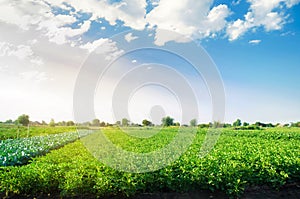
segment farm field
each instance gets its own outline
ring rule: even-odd
[[[36,196],[42,194],[49,196],[54,195],[64,197],[81,196],[106,197],[131,197],[145,193],[165,193],[169,192],[184,193],[205,190],[224,193],[229,197],[240,197],[248,187],[267,186],[275,190],[287,184],[300,181],[300,128],[271,128],[262,130],[242,130],[224,129],[217,143],[211,152],[204,157],[199,158],[199,152],[206,134],[206,129],[198,129],[196,136],[188,150],[177,160],[168,166],[153,172],[139,173],[128,173],[115,170],[105,165],[92,156],[84,144],[84,139],[95,134],[85,137],[82,141],[78,140],[56,150],[51,151],[45,155],[33,158],[27,165],[19,166],[0,166],[0,188],[1,196]],[[97,133],[104,133],[115,145],[132,152],[145,153],[161,148],[170,143],[177,133],[177,128],[171,127],[167,128],[147,139],[143,139],[154,132],[152,128],[136,128],[134,133],[139,134],[140,138],[129,136],[116,127],[112,128],[108,127]]]
[[[77,128],[74,126],[58,126],[54,127],[44,126],[30,126],[28,132],[28,127],[14,125],[0,124],[0,140],[8,139],[12,139],[25,137],[40,136],[54,134],[69,132],[75,132]]]

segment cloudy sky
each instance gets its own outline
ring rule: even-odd
[[[117,59],[114,63],[115,68],[127,74],[124,69],[141,63],[148,69],[155,67],[145,63],[164,64],[174,68],[189,79],[197,97],[200,111],[198,121],[210,121],[212,106],[209,99],[210,93],[201,87],[206,84],[192,75],[193,70],[181,61],[175,59],[164,53],[153,52],[156,56],[149,59],[146,52],[130,54],[119,58],[125,51],[112,37],[125,31],[146,31],[153,41],[153,46],[162,47],[174,43],[179,47],[189,41],[184,38],[190,38],[204,49],[212,59],[219,71],[223,81],[226,97],[226,108],[225,121],[231,122],[237,118],[251,122],[259,121],[270,122],[287,122],[300,120],[300,61],[300,0],[235,0],[231,1],[209,0],[102,0],[0,0],[0,120],[16,119],[18,115],[25,113],[30,115],[31,120],[73,120],[74,89],[78,75],[91,54],[100,46],[104,62],[98,65]],[[151,118],[151,106],[161,105],[165,110],[156,109],[166,114],[170,114],[180,121],[180,106],[175,94],[162,87],[155,85],[134,90],[129,101],[128,111],[132,121],[139,122],[144,118]],[[115,82],[114,76],[107,76],[99,82],[95,94],[95,115],[102,120],[113,122],[110,95],[102,96],[108,91],[115,88],[108,82]],[[127,43],[139,42],[141,46],[144,40],[129,32],[123,38]],[[147,73],[138,73],[142,77],[147,77]],[[101,94],[102,85],[107,85]],[[175,33],[170,35],[163,30]],[[176,33],[183,36],[178,37]]]

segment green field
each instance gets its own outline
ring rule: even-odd
[[[211,152],[203,158],[199,157],[200,149],[206,134],[206,129],[198,129],[197,135],[189,149],[177,160],[168,166],[153,172],[141,173],[128,173],[115,170],[106,166],[91,155],[80,140],[67,144],[63,147],[52,151],[43,156],[33,158],[29,164],[21,166],[10,166],[0,167],[0,192],[4,195],[21,194],[28,194],[33,195],[41,193],[48,194],[58,193],[62,196],[81,196],[90,195],[102,197],[108,197],[112,196],[123,197],[131,196],[141,193],[172,192],[187,192],[201,190],[219,190],[224,192],[229,196],[235,197],[241,195],[246,187],[257,185],[267,185],[276,189],[287,183],[295,182],[300,180],[300,128],[270,128],[262,130],[242,130],[224,129],[217,143]],[[133,133],[140,136],[140,138],[129,136],[117,128],[103,128],[102,132],[117,146],[127,151],[146,153],[162,148],[177,136],[177,127],[164,128],[161,132],[154,134],[152,128],[135,128]]]
[[[32,126],[26,127],[19,125],[20,126],[14,125],[10,125],[0,124],[0,140],[8,139],[12,139],[25,137],[40,136],[68,132],[76,131],[77,128],[74,126],[58,126],[54,127],[44,126]]]

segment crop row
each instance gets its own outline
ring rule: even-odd
[[[4,166],[21,165],[26,163],[33,157],[44,154],[50,151],[50,150],[58,148],[66,144],[74,141],[78,139],[91,133],[93,131],[83,130],[85,131],[73,132],[69,132],[44,136],[38,136],[26,138],[12,139],[0,140],[0,166]]]
[[[274,132],[274,139],[266,139],[269,135],[267,131],[257,130],[249,132],[251,136],[244,135],[242,131],[229,131],[221,135],[215,147],[204,157],[199,157],[199,153],[205,137],[205,131],[200,128],[192,144],[186,152],[174,162],[156,171],[143,173],[131,173],[115,170],[94,158],[86,146],[84,140],[98,134],[93,134],[86,137],[81,142],[77,141],[67,145],[57,150],[53,150],[45,156],[33,158],[31,163],[20,167],[10,166],[0,168],[0,193],[13,194],[33,194],[37,195],[41,193],[48,194],[59,193],[62,197],[77,196],[108,197],[112,196],[116,197],[131,196],[141,193],[174,192],[191,192],[205,189],[222,191],[233,197],[240,196],[248,186],[255,186],[266,185],[278,188],[286,183],[300,180],[300,140],[295,138],[300,134],[300,130],[293,132],[283,130],[279,132]],[[160,149],[171,141],[177,134],[173,128],[167,128],[148,139],[139,138],[128,136],[115,128],[106,128],[104,132],[112,143],[124,150],[141,153],[146,153]],[[141,128],[140,134],[146,134],[139,137],[145,137],[152,132]],[[140,165],[146,164],[142,160],[138,160]],[[122,162],[129,158],[124,156]],[[275,134],[281,136],[277,138]]]
[[[82,127],[72,126],[58,126],[54,127],[46,126],[31,126],[27,127],[15,125],[10,125],[0,124],[0,140],[11,139],[26,137],[40,136],[44,136],[46,135],[62,133],[67,132],[73,132]]]

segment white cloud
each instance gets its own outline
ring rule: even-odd
[[[49,80],[49,78],[46,74],[45,72],[33,71],[28,71],[26,72],[20,73],[21,78],[25,79],[26,80],[31,80],[39,82],[42,81]]]
[[[45,35],[49,38],[50,41],[55,43],[58,44],[63,44],[68,43],[70,38],[81,35],[89,30],[91,23],[91,21],[87,20],[82,23],[79,28],[75,29],[74,29],[70,27],[60,27],[62,26],[61,21],[56,19],[56,17],[52,18],[54,19],[49,19],[48,21],[44,21],[39,24],[39,29],[43,30],[44,28],[46,31]],[[69,23],[64,24],[65,25]]]
[[[89,53],[93,52],[97,54],[100,54],[105,55],[105,59],[108,60],[110,60],[117,57],[123,53],[124,52],[123,50],[118,48],[116,42],[113,42],[112,40],[105,38],[106,39],[101,38],[92,42],[89,42],[83,45],[79,46],[80,48],[88,50]]]
[[[120,2],[110,3],[104,0],[88,0],[84,1],[64,0],[59,0],[55,1],[51,0],[40,1],[36,0],[22,0],[18,1],[12,0],[2,0],[0,3],[0,21],[9,24],[15,25],[25,31],[30,29],[39,31],[42,36],[46,36],[50,41],[61,45],[68,43],[74,46],[80,41],[80,37],[90,29],[91,22],[95,20],[105,19],[112,25],[116,25],[118,20],[122,21],[124,25],[136,30],[141,30],[145,28],[148,23],[151,27],[155,27],[182,34],[184,36],[200,39],[207,37],[215,37],[225,29],[229,40],[235,40],[251,29],[262,26],[267,31],[280,30],[286,22],[285,8],[289,8],[299,3],[300,0],[247,0],[250,4],[249,11],[245,14],[243,19],[238,19],[234,21],[228,22],[227,19],[231,12],[227,5],[223,4],[212,7],[214,0],[186,0],[173,2],[173,0],[151,0],[150,3],[155,7],[150,13],[146,14],[147,1],[135,0],[124,0]],[[77,29],[68,25],[79,22],[75,16],[81,15],[78,13],[84,13],[91,14],[91,18],[82,22]],[[64,9],[66,13],[57,15],[53,13],[53,7]],[[161,44],[165,43],[164,39],[165,35],[158,35],[162,31],[157,31],[156,36]],[[240,0],[231,1],[232,6],[240,4]],[[104,30],[106,27],[102,25],[101,29]]]
[[[172,0],[161,0],[158,5],[146,16],[147,22],[153,27],[170,31],[173,31],[182,35],[185,37],[201,38],[206,37],[210,37],[225,28],[226,24],[226,19],[230,14],[229,8],[225,5],[219,5],[210,9],[213,0],[206,0],[202,1],[194,0],[177,1],[175,2]],[[156,37],[160,42],[156,42],[162,44],[168,41],[174,40],[174,38],[170,39],[165,35],[159,35],[159,32],[156,32]],[[168,39],[165,41],[163,40]]]
[[[261,40],[251,40],[250,39],[249,44],[257,44],[261,43]]]
[[[204,34],[205,32],[204,37],[208,37],[213,35],[213,34],[223,30],[227,23],[226,19],[230,14],[230,12],[227,6],[222,4],[211,9],[207,16],[206,23],[203,23],[207,26],[205,26],[206,30],[202,30],[202,31]]]
[[[248,29],[248,23],[239,19],[234,22],[228,25],[227,29],[227,33],[230,41],[235,40],[240,36],[245,33]]]
[[[41,13],[45,13],[51,10],[47,9],[47,5],[41,1],[35,1],[33,2],[29,0],[30,1],[18,1],[10,0],[12,1],[2,0],[0,3],[0,21],[4,22],[8,24],[12,24],[18,26],[20,29],[24,30],[28,30],[31,25],[38,23],[41,19]]]
[[[244,15],[244,19],[238,19],[235,21],[230,23],[227,28],[227,34],[230,40],[235,40],[251,29],[258,27],[263,27],[267,31],[279,30],[283,28],[283,26],[286,22],[287,17],[285,13],[285,9],[284,4],[288,8],[292,7],[300,2],[299,0],[247,0],[250,4],[249,11]]]
[[[132,63],[137,63],[137,60],[132,60]]]
[[[90,52],[94,51],[96,48],[108,41],[108,39],[101,38],[92,42],[89,42],[85,44],[80,46],[80,48],[88,50]]]
[[[241,2],[241,0],[234,0],[234,2],[233,0],[231,4],[235,6],[240,4]]]
[[[42,65],[43,63],[43,59],[35,55],[31,47],[31,46],[20,44],[21,45],[16,45],[6,42],[0,42],[0,57],[15,57],[21,60],[25,60],[26,59],[30,61],[32,63],[36,65]]]
[[[133,36],[133,34],[131,33],[129,33],[125,35],[125,40],[128,42],[130,42],[136,39],[138,39],[138,37],[137,36]]]

